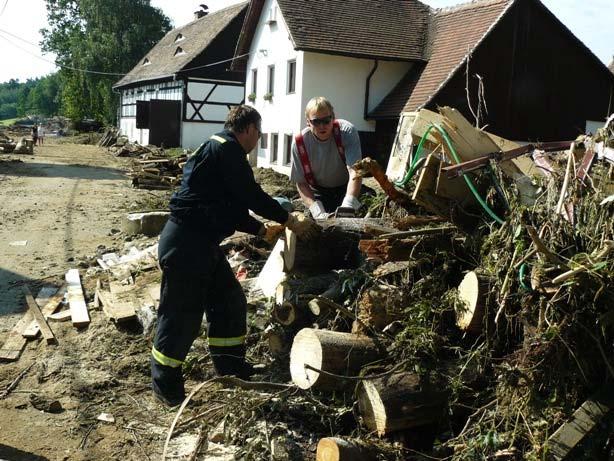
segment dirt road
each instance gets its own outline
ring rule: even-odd
[[[84,460],[148,459],[145,451],[156,454],[170,413],[165,413],[149,398],[140,397],[148,389],[148,339],[138,332],[118,328],[109,322],[100,311],[91,311],[92,322],[88,328],[78,331],[69,322],[52,325],[60,344],[52,347],[39,340],[29,342],[18,361],[0,364],[0,459],[21,460]],[[125,242],[121,232],[121,219],[131,205],[151,193],[130,188],[130,182],[123,169],[126,160],[115,158],[104,150],[93,146],[51,143],[35,150],[35,156],[0,156],[0,323],[0,344],[4,343],[7,333],[26,310],[21,288],[26,283],[34,293],[42,284],[60,285],[67,269],[81,266],[83,275],[86,260],[90,260],[100,248],[121,250]],[[2,393],[23,370],[29,370],[8,397],[3,398]],[[95,418],[104,411],[116,414],[117,424],[102,423]],[[147,429],[146,439],[155,442],[155,448],[149,448],[138,431],[157,422],[156,428]],[[49,402],[56,401],[61,407],[58,413],[49,412]],[[143,421],[131,429],[122,429],[121,425],[133,424],[136,419]]]

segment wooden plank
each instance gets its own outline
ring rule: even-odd
[[[58,343],[51,329],[47,323],[44,316],[34,298],[28,287],[24,285],[23,290],[27,304],[29,309],[32,313],[35,319],[39,326],[41,332],[48,344]]]
[[[286,279],[286,275],[284,271],[284,267],[285,263],[283,254],[285,249],[285,242],[279,238],[258,277],[257,288],[261,289],[266,297],[273,297],[276,293],[277,286]]]
[[[440,161],[434,154],[430,154],[427,158],[421,172],[415,189],[412,198],[415,202],[422,206],[429,211],[438,215],[446,217],[450,214],[450,208],[448,200],[435,196],[436,182],[440,166]]]
[[[551,458],[557,461],[562,461],[568,459],[569,454],[585,437],[612,409],[610,401],[604,401],[598,397],[591,397],[580,406],[573,414],[571,420],[563,424],[548,440],[549,451]]]
[[[45,319],[54,312],[55,312],[64,297],[65,291],[64,286],[60,291],[55,287],[44,287],[39,293],[35,301],[38,306],[42,306],[41,311]],[[38,334],[40,330],[39,324],[35,320],[30,323],[27,329],[23,332],[23,336],[27,338],[35,338]],[[47,293],[42,292],[47,289]]]
[[[103,311],[110,320],[118,322],[134,319],[136,316],[136,310],[133,304],[129,301],[118,299],[118,297],[112,293],[101,289],[96,289],[97,296],[102,305]]]
[[[0,351],[0,361],[14,361],[18,360],[26,344],[27,340],[22,334],[23,332],[33,320],[33,314],[28,310],[8,334]]]
[[[81,285],[79,273],[77,269],[70,269],[66,274],[66,276],[68,299],[73,325],[76,327],[81,327],[89,325],[90,319]]]
[[[62,322],[71,319],[71,315],[70,310],[66,310],[62,311],[50,314],[47,318],[47,320],[55,322]]]

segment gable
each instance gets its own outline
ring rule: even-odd
[[[247,7],[247,3],[241,3],[212,13],[173,30],[166,34],[136,65],[133,69],[114,85],[114,88],[125,86],[139,82],[168,78],[183,70],[189,70],[193,61],[203,61],[201,56],[213,43],[218,47],[223,46],[224,49],[216,49],[214,55],[218,56],[222,55],[227,58],[231,58],[235,47],[235,41],[225,40],[223,44],[216,40],[234,21],[241,21]]]

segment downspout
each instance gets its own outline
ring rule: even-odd
[[[374,61],[374,65],[366,80],[365,96],[364,107],[364,112],[363,116],[366,121],[367,119],[369,110],[368,109],[370,93],[370,82],[372,77],[376,71],[378,67],[379,62],[376,58]]]

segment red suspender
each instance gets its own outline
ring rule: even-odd
[[[337,145],[338,152],[343,164],[346,165],[345,149],[342,142],[340,127],[338,120],[333,120],[333,133],[335,141]]]
[[[304,172],[304,176],[307,182],[310,186],[315,187],[316,185],[314,176],[312,171],[311,166],[306,148],[304,142],[303,135],[299,133],[295,138],[295,141],[299,155],[300,159]]]
[[[308,184],[313,187],[317,186],[315,180],[304,141],[303,135],[299,133],[299,134],[295,136],[295,141],[304,173],[304,176]],[[333,134],[339,155],[344,165],[346,164],[345,149],[342,142],[339,120],[333,120]]]

